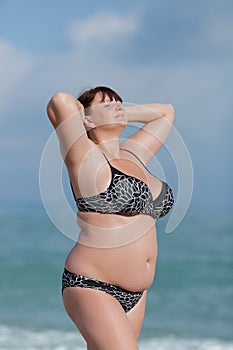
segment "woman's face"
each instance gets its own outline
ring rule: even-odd
[[[101,93],[97,93],[94,99],[91,104],[90,109],[90,118],[93,122],[96,128],[97,127],[112,124],[123,124],[124,126],[128,123],[127,122],[125,114],[125,111],[120,101],[114,101],[116,100],[111,101],[109,97],[107,96],[106,95],[104,101],[102,101],[102,95]]]

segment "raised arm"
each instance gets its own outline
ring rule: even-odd
[[[47,106],[47,113],[50,120],[55,129],[60,142],[60,147],[62,155],[65,161],[67,166],[71,166],[77,164],[81,162],[86,153],[90,151],[93,147],[93,143],[88,137],[83,123],[84,119],[84,109],[82,105],[73,95],[66,93],[61,92],[54,95],[49,102]]]
[[[151,104],[146,104],[129,106],[125,107],[128,122],[141,122],[145,124],[139,131],[135,133],[122,143],[121,147],[129,150],[137,154],[138,157],[145,163],[159,150],[165,141],[171,129],[173,123],[174,117],[174,110],[173,105],[169,104],[149,103]]]
[[[82,112],[83,108],[82,104],[72,95],[68,93],[59,92],[54,95],[50,100],[47,106],[47,113],[49,118],[51,122],[55,128],[62,122],[66,119],[78,112]]]

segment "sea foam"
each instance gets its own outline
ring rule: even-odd
[[[40,331],[4,326],[6,325],[0,325],[0,349],[3,350],[74,350],[72,349],[81,350],[85,350],[86,346],[84,341],[79,333],[75,331],[47,330]],[[233,350],[233,342],[229,342],[216,339],[192,339],[178,338],[170,335],[169,337],[144,339],[140,340],[139,345],[140,350],[219,350]]]

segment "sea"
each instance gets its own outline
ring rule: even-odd
[[[159,252],[155,279],[149,290],[145,317],[139,343],[139,350],[233,350],[233,227],[232,212],[212,212],[197,210],[189,210],[180,225],[170,234],[165,234],[166,218],[159,220],[157,224]],[[3,208],[0,213],[1,240],[0,249],[0,350],[79,350],[86,349],[85,343],[78,331],[65,312],[61,296],[61,276],[66,256],[75,242],[63,234],[53,225],[42,205],[33,204],[17,206],[17,208]]]

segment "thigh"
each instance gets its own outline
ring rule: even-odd
[[[133,329],[136,339],[138,339],[140,335],[141,329],[143,323],[145,312],[146,305],[146,301],[147,291],[145,290],[141,298],[137,304],[129,311],[126,314],[131,325]]]
[[[138,350],[137,341],[132,327],[125,312],[119,302],[112,296],[104,292],[89,288],[69,287],[64,290],[63,295],[63,300],[66,311],[81,333],[86,341],[89,349],[94,350],[102,349],[100,350]]]

